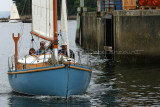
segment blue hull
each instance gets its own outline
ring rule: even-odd
[[[82,68],[82,69],[69,68],[68,66],[63,67],[65,68],[46,70],[44,71],[43,69],[54,67],[56,66],[51,66],[40,68],[29,69],[18,71],[16,72],[26,72],[26,71],[29,73],[12,74],[8,74],[9,81],[11,86],[14,91],[25,94],[34,95],[51,95],[55,96],[68,97],[71,95],[83,94],[86,90],[89,84],[91,76],[91,72],[87,71],[84,71],[83,68],[89,70],[89,68],[84,67],[76,65],[72,65],[70,66]],[[43,71],[36,72],[28,72],[28,71],[38,70],[36,69],[40,69]],[[13,73],[16,71],[10,71],[7,73]],[[63,65],[59,65],[55,67],[57,67],[61,66]]]

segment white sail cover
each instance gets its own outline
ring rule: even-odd
[[[54,33],[53,28],[53,0],[32,0],[32,32],[37,33],[37,34],[50,39],[53,39],[53,31]]]
[[[68,34],[68,30],[67,17],[67,13],[66,0],[62,0],[61,13],[61,31],[66,33],[67,47],[68,56],[70,57],[69,45]]]
[[[13,4],[10,15],[10,20],[16,19],[20,19],[19,13],[18,12],[17,7],[14,1]]]

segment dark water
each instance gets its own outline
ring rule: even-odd
[[[125,65],[109,62],[108,60],[102,59],[98,56],[92,56],[90,57],[92,64],[93,71],[91,80],[90,84],[86,93],[82,95],[73,96],[67,100],[57,97],[51,96],[28,96],[12,92],[12,90],[8,82],[7,72],[8,68],[8,57],[14,54],[14,43],[12,39],[12,33],[15,33],[17,35],[18,32],[22,32],[20,33],[23,34],[19,44],[22,49],[19,51],[20,55],[28,54],[28,49],[30,48],[31,44],[30,40],[31,38],[30,32],[31,28],[31,24],[27,24],[15,23],[14,24],[8,23],[0,23],[0,37],[1,35],[0,44],[1,42],[0,49],[0,107],[57,107],[73,107],[95,107],[118,106],[160,106],[160,69],[159,65]],[[75,51],[80,51],[84,53],[80,47],[76,45],[74,41],[75,37],[76,25],[76,21],[69,21],[70,42],[71,42],[70,47]],[[38,49],[40,40],[35,38],[34,48]],[[82,58],[82,62],[86,62],[86,58],[87,54],[83,54],[81,58]],[[21,30],[22,26],[25,29]]]

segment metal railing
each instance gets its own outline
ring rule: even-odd
[[[15,70],[15,56],[13,55],[14,56],[8,57],[8,70],[10,71]]]

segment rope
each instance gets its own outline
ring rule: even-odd
[[[19,26],[21,26],[20,31],[20,39],[18,49],[19,54],[20,52],[21,46],[21,42],[22,40],[24,27],[24,23],[20,23],[22,24]],[[22,17],[24,11],[25,5],[26,7],[27,0],[25,0],[24,4],[21,14]]]
[[[65,42],[62,35],[61,31],[61,29],[59,33],[61,37],[61,46],[63,42],[64,43]]]
[[[30,48],[34,48],[34,43],[33,45],[34,40],[33,35],[31,35],[32,37],[30,45]]]
[[[62,5],[61,0],[59,0],[59,2],[60,12],[61,14],[62,8],[61,3]],[[60,26],[62,22],[60,20]],[[60,17],[61,19],[61,15],[60,13]],[[61,29],[61,27],[59,28]],[[61,32],[61,30],[59,31]]]
[[[26,5],[27,0],[25,0],[24,5],[21,13],[21,17],[24,11],[24,9]]]
[[[50,35],[51,26],[50,17],[50,4],[49,6],[49,12],[48,10],[49,14],[49,37]],[[50,3],[50,1],[51,0],[49,0],[49,5]]]
[[[47,0],[46,1],[46,36],[47,34],[47,23],[48,25],[47,21],[48,22],[47,18],[48,20],[47,15]]]

